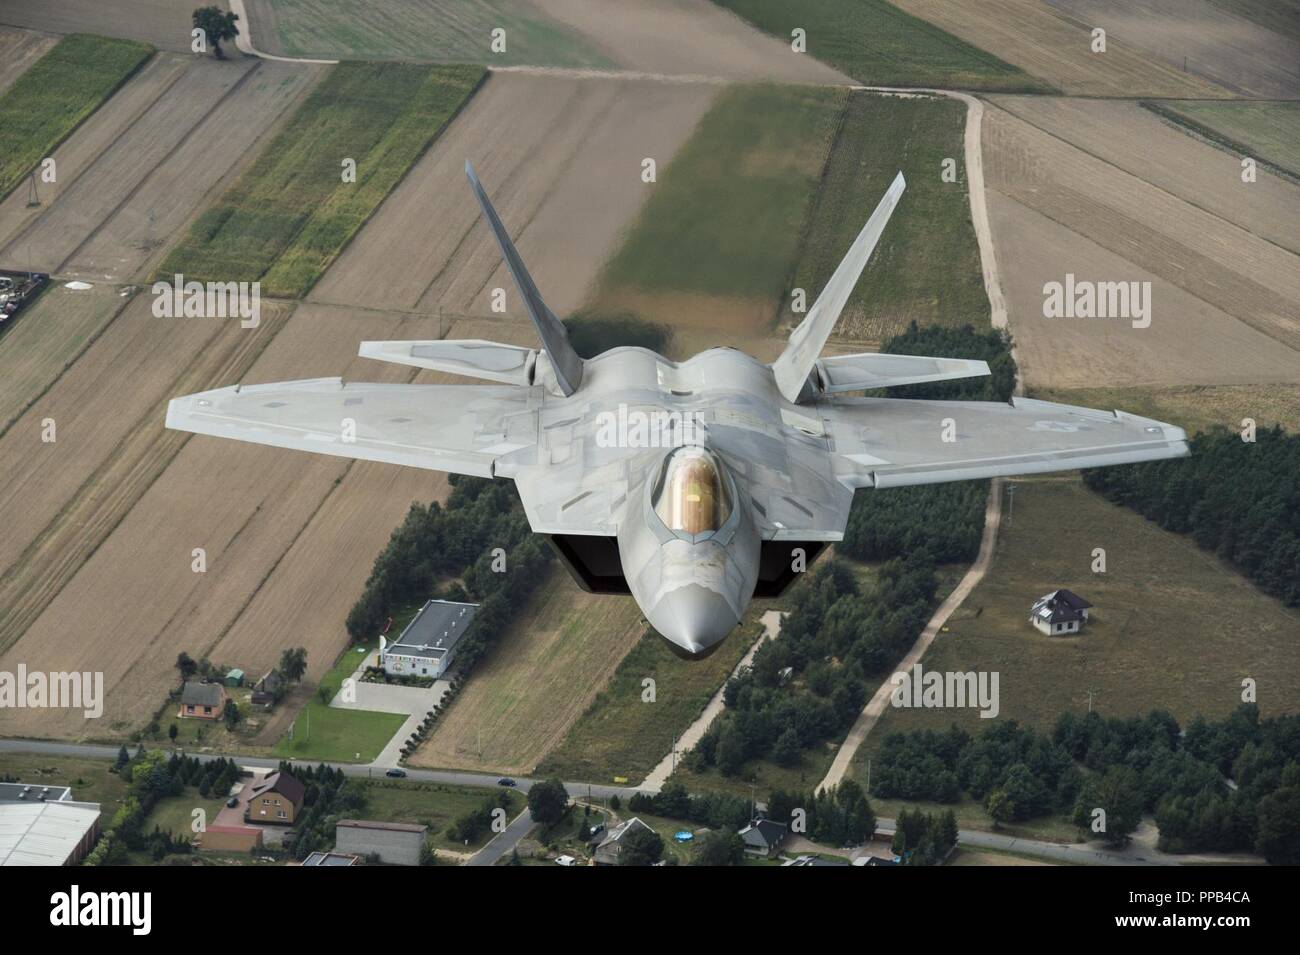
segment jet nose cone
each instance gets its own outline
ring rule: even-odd
[[[721,594],[696,584],[689,584],[666,593],[647,614],[647,619],[660,634],[690,654],[702,654],[716,644],[737,626],[739,617]]]

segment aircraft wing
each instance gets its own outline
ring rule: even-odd
[[[892,487],[1065,470],[1186,456],[1189,452],[1182,429],[1149,418],[1015,397],[1010,403],[862,398],[833,400],[819,406],[832,441],[837,478],[851,487]]]
[[[537,444],[537,410],[541,403],[540,389],[514,386],[436,385],[347,383],[338,377],[229,387],[175,398],[169,404],[166,422],[168,428],[278,447],[482,477],[493,477],[498,458]]]

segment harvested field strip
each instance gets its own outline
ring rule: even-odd
[[[1278,424],[1291,432],[1300,432],[1300,385],[1273,383],[1240,385],[1198,385],[1151,387],[1064,389],[1036,388],[1029,393],[1029,397],[1102,409],[1122,409],[1131,413],[1171,423],[1183,428],[1190,434],[1217,426],[1240,431],[1243,419],[1252,418],[1260,429]]]
[[[143,418],[134,423],[106,460],[86,476],[82,484],[0,579],[0,653],[12,645],[62,588],[72,578],[171,462],[190,435],[164,429],[161,411],[151,405]],[[274,306],[263,312],[263,335],[250,335],[235,322],[225,322],[198,356],[182,370],[164,392],[168,395],[193,392],[241,378],[284,323],[290,310]]]
[[[0,94],[6,90],[38,59],[49,51],[59,41],[55,38],[28,31],[9,28],[0,28]]]
[[[0,437],[77,359],[130,300],[111,286],[98,286],[90,290],[76,291],[57,286],[48,290],[0,335],[0,359],[5,371],[0,377]]]
[[[152,48],[143,43],[74,34],[63,39],[28,69],[0,98],[0,195],[5,195],[129,77],[152,54]]]
[[[695,133],[666,168],[658,171],[658,182],[626,240],[601,275],[600,301],[635,300],[635,296],[717,296],[758,300],[767,320],[754,323],[760,326],[774,320],[799,253],[800,236],[848,93],[844,90],[806,87],[745,86],[724,90]],[[701,315],[676,315],[675,322],[689,325],[705,317]],[[654,320],[671,320],[669,316],[644,315]]]
[[[410,760],[411,765],[529,774],[562,739],[645,630],[640,612],[631,598],[584,594],[556,561],[548,577],[475,669],[473,678]]]
[[[782,0],[717,0],[763,30],[789,42],[795,28],[806,30],[807,52],[868,85],[941,87],[945,88],[1039,92],[1050,91],[1050,87],[1007,62],[884,0],[810,0],[794,5]]]
[[[179,74],[131,124],[85,168],[75,170],[76,178],[61,191],[56,200],[7,244],[4,257],[12,260],[24,257],[42,271],[61,272],[69,257],[130,199],[150,172],[163,163],[184,143],[191,132],[209,120],[214,109],[255,71],[256,62],[234,66],[207,59],[178,62]]]
[[[254,34],[257,45],[269,53],[294,57],[331,57],[343,59],[426,60],[439,62],[604,67],[613,65],[575,31],[545,16],[542,12],[523,0],[248,0],[248,13],[257,28]],[[506,31],[506,50],[491,51],[492,31],[498,27]]]
[[[1003,59],[1067,94],[1116,97],[1153,96],[1210,98],[1231,96],[1229,91],[1163,61],[1112,31],[1104,55],[1091,52],[1091,26],[1051,8],[1045,0],[979,0],[955,3],[950,0],[893,0],[893,4],[956,36]]]
[[[911,320],[923,324],[987,324],[989,307],[983,284],[978,246],[972,225],[964,169],[965,104],[950,99],[884,96],[858,91],[851,95],[806,227],[806,237],[792,285],[804,289],[810,307],[899,170],[905,174],[908,187],[837,325],[836,336],[856,340],[880,340],[903,331]],[[945,158],[954,159],[956,182],[944,182],[940,176]],[[793,321],[803,318],[790,312],[787,300],[782,318]]]
[[[1143,101],[1142,106],[1240,157],[1251,157],[1295,179],[1300,178],[1300,102],[1161,102]]]
[[[1188,134],[1186,128],[1162,117],[1166,107],[1182,109],[1182,104],[1158,104],[1154,112],[1141,107],[1154,104],[1089,98],[990,96],[991,103],[1062,141],[1157,188],[1291,252],[1300,253],[1300,184],[1259,169],[1255,183],[1242,183],[1241,152],[1232,153]],[[1215,102],[1207,105],[1227,111],[1259,104]],[[1300,138],[1300,104],[1295,105],[1296,134]]]
[[[988,109],[984,121],[985,169],[989,188],[1014,199],[1224,311],[1290,348],[1300,348],[1300,273],[1296,256],[1011,116],[1001,109]]]
[[[163,263],[160,274],[182,273],[191,278],[230,281],[263,281],[264,294],[298,297],[305,293],[477,87],[485,72],[479,67],[416,66],[405,64],[345,63],[334,67],[252,166],[213,208],[204,213]],[[343,182],[344,161],[355,160],[356,182]]]

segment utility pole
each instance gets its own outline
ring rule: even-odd
[[[865,793],[869,796],[871,785],[871,760],[869,757],[868,762]]]
[[[1008,491],[1008,509],[1007,524],[1011,525],[1014,513],[1014,492],[1016,488],[1015,483],[1008,483],[1007,487]]]
[[[1091,714],[1093,710],[1093,702],[1094,694],[1098,691],[1093,687],[1088,688],[1088,713]]]

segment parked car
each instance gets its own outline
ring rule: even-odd
[[[385,775],[388,777],[397,778],[403,778],[407,777],[407,773],[403,770],[398,768],[391,768],[386,771]]]
[[[574,856],[566,855],[561,855],[554,861],[557,865],[569,867],[575,866],[578,863]]]
[[[515,787],[517,784],[514,779],[507,777],[503,777],[498,780],[498,785],[508,787]]]
[[[239,800],[237,796],[231,796],[226,800],[225,805],[228,808],[236,808],[239,804]]]

